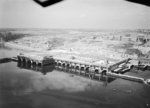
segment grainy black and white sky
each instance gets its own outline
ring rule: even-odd
[[[150,27],[150,7],[138,4],[128,2],[124,0],[66,0],[64,1],[48,7],[44,8],[37,4],[32,0],[0,0],[0,28],[61,28],[92,29],[146,29],[144,28],[149,29]]]

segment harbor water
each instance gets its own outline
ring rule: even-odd
[[[15,62],[10,62],[6,63],[1,63],[0,66],[0,108],[57,108],[150,108],[150,86],[148,85],[121,79],[117,79],[111,82],[101,81],[96,81],[85,78],[67,73],[62,71],[55,70],[53,66],[47,66],[42,68],[40,67],[30,67],[24,66]],[[20,51],[15,49],[1,48],[0,51],[0,58],[9,57],[13,57],[17,55]],[[128,72],[124,74],[126,74],[146,78],[150,78],[150,71],[146,71],[138,72]]]

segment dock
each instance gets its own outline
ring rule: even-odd
[[[93,63],[88,63],[81,61],[69,60],[58,58],[57,58],[50,56],[44,56],[40,54],[32,54],[26,53],[28,54],[21,54],[17,55],[18,62],[22,62],[26,64],[33,65],[41,66],[54,64],[55,68],[56,69],[68,72],[76,75],[85,76],[93,80],[100,80],[104,77],[109,78],[107,77],[115,78],[119,78],[123,79],[137,82],[141,83],[148,84],[150,83],[150,80],[138,77],[126,75],[124,75],[125,72],[130,70],[132,66],[131,64],[128,64],[131,59],[131,58],[126,59],[119,62],[113,64],[109,66],[110,65],[101,65]],[[16,60],[16,58],[13,59]]]

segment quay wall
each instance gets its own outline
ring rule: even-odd
[[[73,71],[74,74],[78,74],[84,76],[82,75],[86,76],[90,76],[88,77],[92,79],[98,78],[99,81],[103,76],[107,78],[108,77],[119,78],[128,80],[142,83],[148,84],[150,81],[148,80],[143,79],[143,78],[131,76],[127,75],[119,74],[111,72],[109,68],[104,66],[96,65],[92,64],[84,63],[77,62],[64,60],[58,59],[55,58],[52,63],[53,63],[56,69],[58,69],[63,70],[68,71],[66,70],[71,71],[69,70]],[[26,57],[22,56],[18,56],[18,61],[22,62],[27,63],[38,65],[43,65],[43,61],[39,60],[30,59]],[[119,66],[119,65],[123,63],[127,63],[130,59],[126,59],[126,60],[121,61],[109,67],[112,68],[114,66],[115,68]]]

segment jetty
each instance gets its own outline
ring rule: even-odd
[[[45,56],[41,54],[31,54],[29,53],[25,54],[20,54],[22,53],[18,54],[16,60],[17,58],[18,62],[22,62],[26,64],[41,66],[54,64],[55,68],[56,69],[68,72],[76,75],[85,76],[91,79],[96,80],[100,80],[105,77],[106,78],[110,77],[113,78],[119,78],[123,79],[137,82],[147,84],[149,84],[150,80],[138,77],[128,75],[124,75],[125,72],[131,69],[133,65],[129,62],[133,59],[130,58],[120,61],[111,65],[105,64],[107,65],[103,65],[92,63],[88,63],[80,61],[71,60],[61,59],[63,58],[58,58],[51,56],[45,55],[47,56]]]

